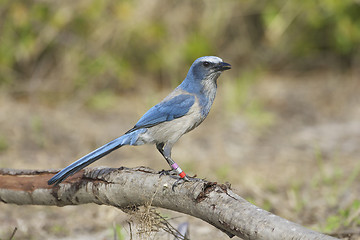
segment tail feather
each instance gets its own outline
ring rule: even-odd
[[[115,150],[121,147],[121,146],[131,144],[134,140],[132,135],[130,135],[126,134],[110,142],[88,154],[78,160],[70,165],[63,169],[48,181],[48,185],[57,184],[61,183],[64,180],[68,177],[74,174],[80,170],[85,167]]]

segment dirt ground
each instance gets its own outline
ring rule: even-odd
[[[246,96],[237,98],[234,83],[228,78],[219,80],[219,91],[212,110],[205,122],[194,131],[182,137],[173,150],[173,156],[186,172],[213,181],[230,182],[235,192],[257,205],[280,216],[319,231],[341,231],[345,229],[360,229],[360,209],[355,203],[360,200],[360,83],[356,74],[323,72],[302,74],[266,74],[250,87]],[[2,93],[0,99],[0,167],[24,169],[61,169],[83,155],[117,137],[132,127],[141,115],[171,90],[165,90],[156,94],[154,89],[151,94],[144,92],[135,96],[129,95],[119,96],[114,104],[104,109],[91,109],[79,101],[63,101],[57,104],[45,104],[36,96],[25,99],[17,99]],[[8,239],[14,228],[18,228],[14,239],[114,239],[114,230],[122,228],[125,239],[129,239],[128,222],[135,218],[111,207],[94,205],[72,206],[67,207],[21,206],[0,204],[0,239]],[[154,146],[124,147],[97,162],[91,166],[127,167],[146,166],[159,170],[169,168]],[[175,226],[182,222],[190,222],[190,239],[229,239],[225,234],[202,221],[174,212],[157,209]],[[150,236],[138,236],[133,226],[133,239],[173,239],[173,237],[161,231]]]

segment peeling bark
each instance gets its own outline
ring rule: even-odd
[[[226,185],[200,180],[196,182],[186,182],[172,190],[172,185],[176,180],[168,176],[159,177],[158,173],[151,169],[142,167],[132,169],[124,168],[115,169],[109,168],[88,168],[73,175],[57,186],[48,186],[47,181],[58,171],[49,171],[0,169],[0,202],[22,205],[50,205],[55,206],[76,205],[90,203],[109,205],[124,210],[138,206],[147,205],[164,208],[184,213],[201,219],[205,221],[226,233],[231,237],[236,236],[246,239],[306,239],[329,240],[334,238],[308,229],[272,214],[253,205],[234,193]]]

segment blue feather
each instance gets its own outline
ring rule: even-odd
[[[153,107],[146,112],[139,120],[135,125],[133,129],[129,130],[127,133],[131,132],[137,129],[151,127],[159,124],[166,121],[171,121],[177,118],[179,118],[187,114],[190,109],[193,105],[195,101],[195,96],[187,94],[183,94],[174,97],[173,99],[163,101]]]
[[[72,175],[81,169],[85,167],[99,159],[124,145],[135,145],[140,133],[141,134],[147,131],[145,128],[140,130],[131,132],[131,133],[123,135],[120,137],[102,146],[90,153],[86,155],[70,165],[63,169],[49,180],[48,183],[50,185],[55,183],[57,184],[61,182],[68,177]]]

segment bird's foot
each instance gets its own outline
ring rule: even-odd
[[[172,186],[172,190],[175,191],[175,187],[176,187],[186,182],[190,182],[191,181],[188,176],[187,177],[186,175],[182,178],[177,179],[173,185]]]
[[[189,177],[188,175],[186,175],[182,178],[178,178],[175,182],[172,187],[173,192],[175,188],[175,187],[179,186],[184,183],[187,182],[199,182],[204,180],[193,177]]]
[[[159,178],[166,175],[167,176],[174,177],[172,176],[177,175],[177,172],[176,171],[172,169],[173,170],[163,170],[159,171]]]
[[[181,185],[186,182],[197,182],[202,180],[195,177],[197,176],[190,177],[187,175],[181,170],[181,172],[179,175],[179,170],[175,169],[171,169],[173,170],[163,170],[159,171],[159,178],[160,178],[165,175],[177,180],[175,182],[172,186],[172,190],[174,191],[176,187]]]

